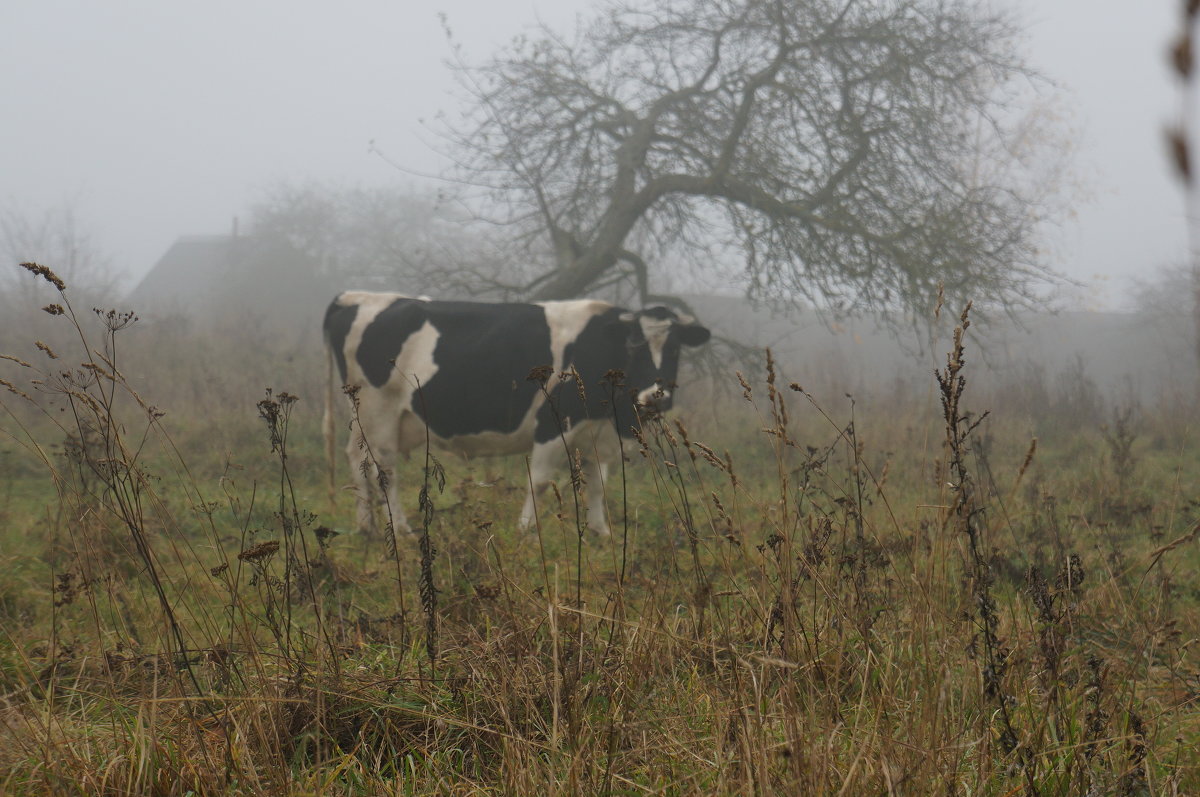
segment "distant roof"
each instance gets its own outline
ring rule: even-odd
[[[126,299],[126,304],[143,318],[181,316],[197,319],[219,319],[248,312],[261,319],[267,316],[308,318],[318,316],[335,291],[316,260],[285,242],[251,235],[187,235],[177,239]]]
[[[186,305],[193,307],[211,300],[220,281],[245,256],[249,246],[246,238],[237,238],[227,235],[189,235],[178,238],[150,271],[128,296],[127,303],[139,312],[167,311]]]

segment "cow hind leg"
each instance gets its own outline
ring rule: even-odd
[[[399,499],[396,477],[398,453],[394,451],[387,451],[388,456],[385,461],[391,463],[391,467],[385,471],[385,477],[387,488],[385,492],[386,501],[382,503],[381,508],[386,520],[389,520],[395,533],[408,533],[412,531]]]
[[[373,506],[377,482],[374,478],[376,474],[371,455],[365,447],[359,444],[359,436],[356,430],[351,432],[351,438],[346,447],[346,456],[351,474],[356,506],[356,524],[359,531],[371,537],[378,536],[378,527]]]
[[[381,493],[385,500],[381,501],[380,509],[386,522],[390,522],[391,527],[396,534],[412,532],[399,499],[397,476],[399,453],[394,445],[380,447],[374,472],[376,483],[386,485],[386,489]]]

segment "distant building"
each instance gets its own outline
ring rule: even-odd
[[[243,259],[247,239],[226,235],[192,235],[179,237],[127,297],[126,303],[147,317],[168,314],[199,315],[211,310],[217,296],[220,282]]]
[[[315,259],[280,241],[233,235],[193,235],[179,237],[126,298],[125,305],[149,321],[168,318],[185,319],[197,323],[237,324],[249,328],[292,328],[302,324],[319,327],[320,314],[336,290]]]

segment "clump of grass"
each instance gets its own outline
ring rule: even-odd
[[[1136,404],[1116,405],[1112,411],[1112,423],[1100,426],[1102,437],[1108,449],[1108,462],[1116,483],[1117,494],[1120,499],[1127,498],[1137,462],[1133,447],[1138,435],[1136,427],[1139,410]]]
[[[572,793],[1189,793],[1200,788],[1197,636],[1196,596],[1184,576],[1196,568],[1196,519],[1182,459],[1174,487],[1149,466],[1138,472],[1160,538],[1142,515],[1101,528],[1094,510],[1104,491],[1064,449],[969,408],[963,314],[939,382],[939,404],[892,407],[866,393],[824,406],[768,358],[762,375],[741,376],[742,395],[722,405],[720,428],[687,418],[647,420],[620,481],[621,534],[606,542],[584,534],[578,491],[589,490],[573,452],[554,515],[531,536],[511,526],[527,479],[522,463],[416,460],[404,480],[421,517],[421,536],[383,541],[332,532],[349,508],[344,500],[325,518],[308,510],[324,492],[319,437],[302,391],[270,394],[239,409],[260,431],[233,452],[173,445],[170,425],[205,416],[189,405],[166,417],[144,408],[157,383],[126,388],[114,343],[136,334],[137,325],[103,333],[111,351],[52,341],[37,361],[5,360],[5,431],[59,488],[51,496],[32,469],[12,467],[19,504],[7,510],[16,593],[0,599],[0,791],[175,794]],[[179,645],[111,483],[130,504],[184,643]],[[77,373],[92,404],[37,385],[64,369]],[[425,611],[426,633],[410,633],[406,605]],[[284,363],[266,360],[258,370],[291,385]],[[66,540],[60,557],[46,558],[51,531]],[[81,407],[82,427],[49,401]],[[30,423],[9,403],[47,411]],[[70,439],[67,458],[50,447]],[[1088,445],[1106,446],[1093,427]]]

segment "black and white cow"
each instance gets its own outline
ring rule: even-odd
[[[643,408],[669,409],[682,346],[698,346],[709,340],[709,330],[661,306],[633,312],[597,300],[553,301],[534,304],[499,304],[429,300],[399,294],[351,291],[340,294],[327,309],[323,326],[330,364],[324,430],[333,479],[335,364],[342,385],[356,386],[357,413],[346,450],[357,493],[357,521],[363,531],[375,530],[371,499],[382,466],[387,472],[388,499],[396,529],[409,528],[397,500],[394,466],[398,456],[425,445],[427,435],[438,447],[470,456],[528,453],[531,485],[519,522],[526,529],[535,518],[535,496],[547,485],[554,469],[565,463],[567,450],[580,451],[588,495],[588,525],[599,534],[609,534],[602,492],[605,462],[617,452],[616,430],[629,437]],[[538,367],[554,369],[545,385],[529,376]],[[579,385],[557,375],[573,371],[579,375]],[[623,372],[622,384],[614,388],[613,370]]]

